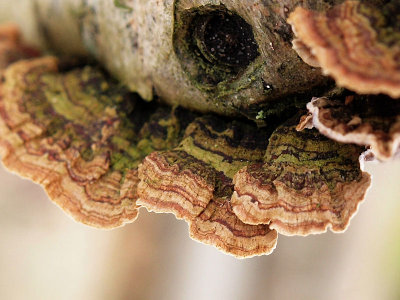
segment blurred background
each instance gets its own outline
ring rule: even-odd
[[[239,260],[220,252],[213,247],[201,244],[189,239],[187,225],[182,221],[178,221],[171,215],[155,215],[142,208],[137,221],[122,228],[109,231],[94,229],[75,222],[50,201],[40,187],[0,169],[0,299],[161,299],[165,300],[188,299],[326,299],[400,299],[400,184],[400,161],[383,164],[367,163],[366,170],[373,174],[373,185],[347,231],[342,234],[329,233],[302,238],[280,236],[276,250],[270,255],[243,260]]]

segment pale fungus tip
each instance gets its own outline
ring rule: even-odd
[[[379,160],[383,161],[395,158],[398,152],[400,143],[400,124],[398,116],[400,109],[400,102],[383,95],[344,95],[342,96],[314,98],[307,106],[309,112],[312,116],[312,126],[318,129],[321,133],[330,138],[343,143],[351,143],[369,147],[371,152]]]

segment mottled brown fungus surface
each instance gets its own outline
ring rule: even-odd
[[[376,94],[383,93],[395,98],[400,97],[400,31],[398,19],[396,19],[400,11],[400,5],[394,1],[387,1],[383,4],[378,6],[359,1],[345,1],[344,3],[324,12],[318,12],[299,7],[290,15],[288,21],[292,26],[297,38],[294,43],[294,47],[305,62],[315,66],[319,65],[325,74],[330,75],[334,78],[337,84],[359,93],[368,94]]]
[[[386,1],[382,13],[353,1],[331,8],[342,1],[243,1],[225,0],[217,3],[206,0],[152,1],[89,1],[83,1],[78,14],[65,16],[63,9],[49,19],[46,14],[49,1],[42,1],[36,15],[49,43],[56,49],[71,41],[71,49],[64,46],[62,53],[73,54],[72,49],[87,49],[87,55],[93,55],[102,66],[69,64],[52,57],[29,59],[39,54],[21,43],[18,30],[13,26],[0,28],[0,71],[3,79],[0,83],[0,153],[5,166],[43,186],[52,200],[78,221],[95,227],[112,228],[134,220],[141,205],[153,212],[171,213],[188,223],[191,237],[240,258],[271,253],[276,246],[278,233],[289,235],[306,235],[331,230],[337,232],[345,230],[369,187],[371,177],[360,168],[359,158],[367,146],[380,159],[391,157],[398,151],[399,131],[397,101],[385,96],[362,96],[334,87],[334,82],[321,74],[320,66],[343,85],[323,59],[334,53],[337,60],[332,63],[340,71],[337,76],[361,88],[373,86],[376,90],[352,89],[359,92],[397,94],[397,34],[399,27],[388,11],[399,9],[395,1]],[[289,18],[299,37],[293,45],[300,56],[292,49],[293,33],[285,20],[301,2],[301,7]],[[323,96],[308,104],[309,114],[300,118],[312,96]],[[68,0],[59,3],[64,8],[72,8]],[[110,77],[102,67],[115,76],[121,83]],[[151,102],[146,102],[135,91]]]
[[[266,225],[248,225],[239,220],[232,210],[230,201],[233,191],[233,185],[232,178],[235,173],[250,162],[261,161],[267,144],[268,131],[264,130],[255,131],[253,126],[238,121],[226,122],[210,116],[198,118],[187,127],[184,137],[178,147],[172,150],[164,152],[156,152],[146,157],[143,163],[139,168],[139,180],[138,192],[140,199],[138,203],[151,211],[173,213],[176,217],[186,220],[189,224],[190,234],[192,238],[215,246],[224,251],[240,257],[245,257],[270,253],[275,247],[278,235]]]
[[[1,134],[0,147],[2,151],[3,163],[10,169],[41,184],[54,201],[77,220],[83,223],[98,227],[115,227],[135,219],[137,215],[136,197],[137,175],[137,166],[148,153],[173,146],[176,139],[175,135],[179,128],[176,118],[169,114],[169,109],[160,108],[150,113],[146,107],[137,102],[137,98],[112,80],[107,79],[97,68],[85,67],[66,72],[57,72],[58,61],[54,58],[49,57],[28,61],[20,61],[6,70],[1,90],[0,112],[1,116],[0,130]],[[137,117],[132,119],[127,115],[135,111]]]
[[[364,96],[358,95],[345,95],[328,98],[314,98],[307,106],[312,116],[311,121],[311,125],[318,129],[321,133],[332,139],[345,143],[353,143],[369,147],[377,159],[386,160],[393,158],[399,149],[400,137],[400,105],[399,101],[394,100],[389,97],[382,95],[375,96],[371,95]]]
[[[313,233],[325,232],[329,227],[336,232],[345,230],[351,217],[356,211],[370,184],[370,176],[360,170],[359,157],[364,150],[356,146],[337,143],[322,136],[315,130],[307,130],[300,132],[296,131],[297,118],[296,118],[277,128],[270,138],[263,163],[253,164],[239,171],[234,177],[235,191],[231,201],[234,213],[244,222],[250,224],[268,224],[272,228],[285,235],[307,235]]]
[[[104,75],[96,68],[90,67],[78,68],[67,71],[58,71],[58,61],[51,57],[27,61],[21,61],[8,68],[5,74],[0,105],[1,118],[0,127],[1,133],[0,146],[4,164],[10,169],[41,184],[55,202],[78,221],[93,226],[107,228],[118,226],[135,219],[137,215],[137,186],[139,182],[137,167],[146,155],[153,152],[140,167],[149,173],[153,169],[145,163],[156,157],[159,150],[175,148],[182,137],[181,129],[186,127],[186,134],[179,147],[166,153],[166,167],[178,160],[187,170],[187,181],[182,184],[179,172],[166,177],[185,192],[205,191],[212,184],[211,195],[205,195],[203,204],[199,193],[193,196],[194,201],[200,202],[200,209],[188,217],[193,238],[216,246],[226,252],[242,257],[270,253],[276,245],[276,232],[269,229],[267,225],[253,226],[242,223],[233,213],[228,200],[233,190],[232,180],[211,165],[211,161],[233,170],[226,172],[231,176],[252,157],[246,152],[246,146],[254,149],[255,159],[263,156],[261,147],[266,147],[262,139],[260,147],[253,138],[260,133],[254,132],[249,135],[241,132],[242,126],[234,124],[224,129],[221,122],[215,133],[210,126],[218,120],[211,118],[200,119],[187,126],[193,118],[191,113],[163,107],[156,108],[152,105],[138,102],[136,97]],[[197,151],[203,151],[206,163],[186,153],[193,146],[195,156]],[[219,134],[217,130],[222,130],[218,141],[210,137]],[[214,142],[221,142],[222,148],[215,147]],[[207,154],[209,150],[215,151],[215,157]],[[169,196],[166,189],[162,197]],[[201,189],[195,187],[203,182]]]

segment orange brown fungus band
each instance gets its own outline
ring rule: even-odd
[[[400,97],[400,30],[387,24],[385,17],[381,12],[382,8],[374,8],[358,1],[345,1],[344,3],[324,12],[315,12],[299,7],[290,15],[287,23],[291,24],[297,38],[294,43],[294,48],[304,60],[314,66],[319,65],[325,74],[332,76],[338,85],[363,94],[374,94],[383,93],[395,98]]]
[[[370,147],[371,151],[378,160],[387,160],[393,158],[399,150],[400,142],[400,122],[399,117],[400,103],[386,96],[382,95],[373,96],[349,95],[347,96],[339,96],[328,98],[314,98],[307,106],[311,116],[310,125],[318,129],[321,133],[330,138],[343,143],[353,143]]]
[[[59,120],[62,122],[63,132],[51,132],[58,119],[49,117],[57,113],[56,109],[49,107],[39,108],[49,116],[48,121],[40,121],[30,114],[28,103],[46,106],[48,102],[41,103],[40,98],[47,96],[32,89],[32,83],[39,87],[46,79],[42,78],[41,74],[57,72],[57,61],[51,57],[37,60],[31,61],[23,61],[12,66],[5,72],[5,82],[1,89],[1,98],[0,109],[2,118],[0,124],[1,141],[0,145],[3,162],[8,168],[42,185],[50,197],[64,210],[73,216],[77,221],[97,227],[114,227],[136,218],[137,212],[135,203],[131,196],[132,192],[128,192],[113,200],[116,190],[120,189],[121,174],[109,172],[110,163],[107,151],[100,154],[89,161],[84,160],[79,150],[80,144],[74,145],[71,136],[80,124],[75,124],[60,116]],[[107,116],[111,122],[103,130],[113,132],[116,124],[111,120],[115,120],[115,111],[110,109],[109,114],[103,117],[103,122],[95,124],[98,126],[102,123],[107,124]],[[82,114],[89,112],[84,107],[80,107]],[[102,145],[93,141],[93,147]],[[53,93],[62,93],[55,89]],[[101,139],[100,130],[97,138]],[[31,78],[32,74],[35,78],[33,82]],[[133,184],[125,181],[128,186]],[[132,174],[125,178],[131,178]]]
[[[153,153],[147,157],[139,168],[139,180],[138,192],[140,199],[139,204],[145,206],[148,210],[158,212],[169,212],[189,223],[190,236],[196,240],[213,245],[222,250],[238,257],[247,257],[271,253],[276,246],[277,238],[276,231],[269,229],[268,225],[249,225],[241,222],[233,212],[230,201],[233,190],[232,176],[241,168],[252,161],[257,161],[261,160],[266,146],[267,132],[262,130],[256,132],[252,126],[239,122],[226,122],[219,120],[215,117],[199,117],[189,125],[179,146],[173,150]]]
[[[280,125],[281,121],[261,129],[251,122],[224,119],[209,115],[201,116],[178,107],[165,107],[155,101],[148,104],[93,66],[64,68],[53,56],[15,62],[5,69],[0,87],[0,153],[5,167],[42,185],[52,200],[79,222],[101,228],[113,228],[135,220],[140,204],[151,211],[172,213],[188,222],[190,234],[193,239],[212,245],[239,258],[271,253],[277,244],[277,232],[302,235],[324,231],[329,226],[335,231],[344,230],[369,186],[369,176],[360,170],[358,159],[363,149],[353,145],[343,145],[325,138],[315,130],[300,133],[294,130],[298,117]],[[4,67],[16,59],[5,59],[6,53],[0,53],[5,62]],[[17,42],[9,51],[20,47]],[[24,53],[19,59],[32,56]],[[0,29],[0,43],[4,36]]]
[[[359,168],[359,157],[362,149],[354,146],[335,143],[319,134],[316,130],[296,131],[297,118],[281,126],[272,134],[263,163],[251,165],[238,172],[234,177],[235,191],[231,201],[234,213],[244,222],[250,224],[268,224],[279,233],[286,235],[304,235],[325,232],[329,226],[334,232],[344,231],[348,226],[350,218],[354,215],[370,184],[370,176]]]
[[[112,228],[134,220],[138,213],[136,204],[137,166],[146,155],[153,151],[173,146],[175,125],[173,120],[166,120],[162,117],[170,112],[155,111],[144,126],[139,119],[131,121],[126,114],[130,107],[120,107],[127,102],[139,116],[146,114],[130,93],[116,83],[106,79],[98,69],[90,67],[64,72],[58,72],[57,59],[50,57],[27,61],[21,61],[14,64],[5,71],[4,82],[1,87],[0,116],[0,147],[4,166],[42,185],[51,199],[78,221],[95,227]],[[148,128],[157,126],[156,122],[164,122],[161,128],[169,131],[170,136],[160,136]],[[137,144],[131,145],[135,140]]]

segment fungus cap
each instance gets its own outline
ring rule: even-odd
[[[384,161],[394,158],[398,152],[400,143],[400,122],[399,118],[400,104],[399,102],[383,95],[369,95],[365,96],[357,95],[349,95],[345,96],[336,96],[328,98],[324,97],[319,98],[314,97],[307,107],[311,115],[309,124],[313,127],[317,128],[321,133],[330,138],[343,143],[352,143],[369,147],[371,151],[377,159]]]
[[[383,93],[395,98],[400,97],[400,30],[396,24],[390,24],[384,19],[388,17],[381,13],[382,7],[370,6],[360,1],[347,1],[324,12],[312,11],[298,6],[288,19],[297,38],[294,43],[296,49],[301,57],[305,58],[305,62],[320,66],[325,74],[333,77],[338,85],[363,94],[374,94]],[[388,13],[395,14],[396,10]],[[396,7],[398,13],[400,8]],[[299,43],[302,47],[298,47]]]

